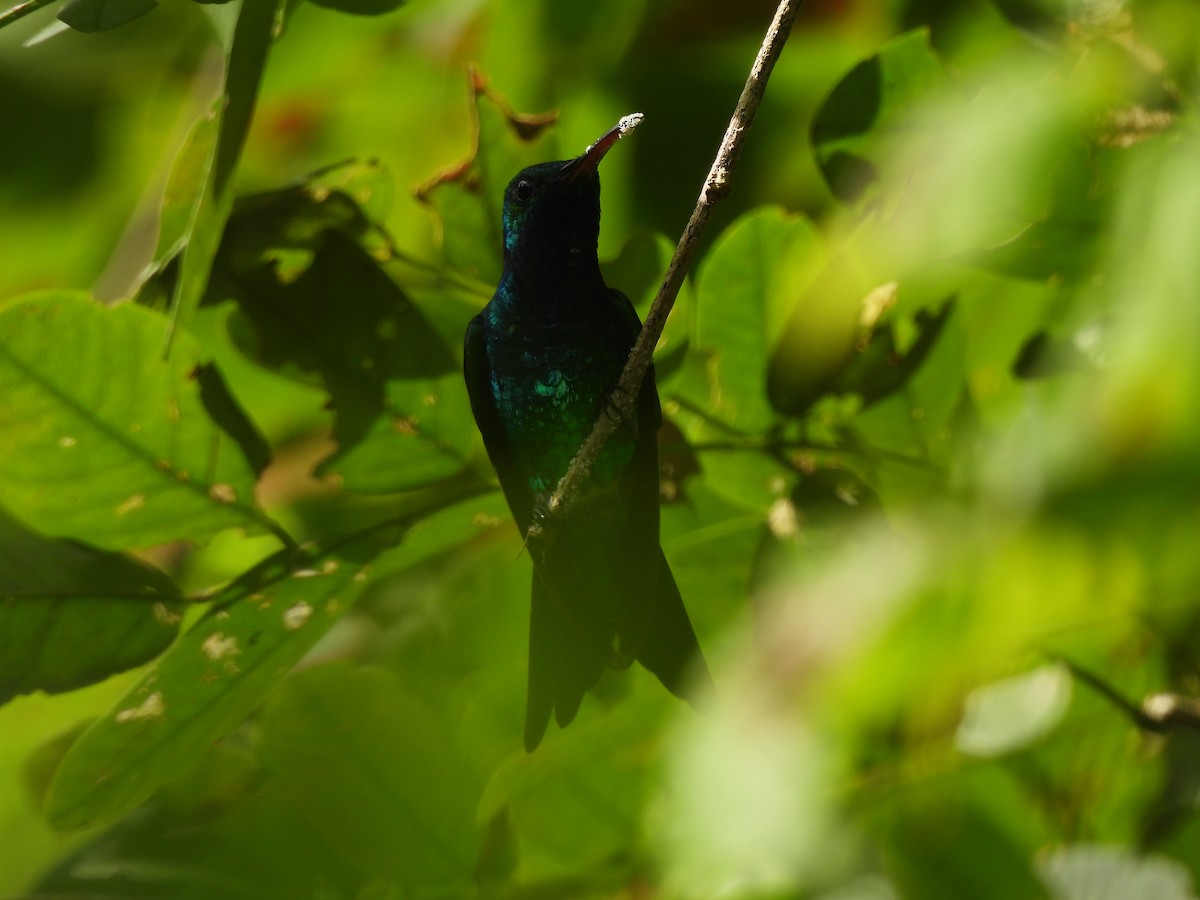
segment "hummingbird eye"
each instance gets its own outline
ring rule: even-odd
[[[534,190],[534,185],[532,181],[528,179],[520,179],[516,184],[514,188],[514,196],[517,201],[521,202],[525,202],[529,200],[533,194]]]

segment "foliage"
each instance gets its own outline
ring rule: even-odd
[[[529,756],[520,751],[529,570],[470,417],[459,371],[462,329],[488,297],[499,266],[497,198],[520,165],[577,153],[620,115],[641,107],[648,123],[604,161],[604,274],[646,309],[681,224],[767,20],[757,5],[623,0],[598,5],[413,2],[158,4],[145,0],[69,0],[46,29],[42,1],[0,16],[0,92],[42,112],[6,140],[0,172],[0,397],[0,845],[0,895],[309,898],[669,896],[1191,898],[1200,884],[1198,732],[1200,362],[1197,130],[1200,16],[1187,1],[811,4],[777,69],[722,219],[665,330],[656,359],[663,404],[663,543],[721,691],[704,717],[675,701],[644,671],[607,674],[574,723]]]

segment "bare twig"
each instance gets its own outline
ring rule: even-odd
[[[701,190],[697,203],[680,239],[655,299],[609,403],[605,405],[587,439],[579,449],[552,496],[537,514],[528,536],[530,540],[547,539],[546,520],[564,517],[605,443],[623,421],[631,417],[642,382],[651,363],[654,350],[679,290],[690,266],[714,205],[729,193],[731,176],[738,160],[745,137],[764,94],[769,76],[782,50],[802,0],[781,0],[755,60],[715,159]]]
[[[1060,657],[1051,657],[1058,659],[1077,679],[1090,687],[1123,712],[1142,730],[1158,733],[1167,733],[1179,727],[1200,732],[1200,702],[1197,698],[1166,692],[1148,695],[1138,704],[1128,699],[1099,675],[1075,663]]]
[[[0,14],[0,29],[50,4],[53,0],[26,0],[26,2],[22,2]]]

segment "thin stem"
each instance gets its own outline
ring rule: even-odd
[[[0,28],[7,26],[29,14],[34,12],[56,1],[54,0],[26,0],[0,14]]]
[[[621,423],[631,417],[638,394],[669,313],[692,262],[713,207],[729,193],[732,175],[737,163],[745,137],[763,97],[770,74],[782,50],[800,6],[801,0],[781,0],[755,60],[717,154],[703,185],[696,205],[679,241],[662,283],[616,388],[556,489],[529,530],[529,539],[545,538],[544,525],[548,519],[563,517],[574,500],[605,443]]]

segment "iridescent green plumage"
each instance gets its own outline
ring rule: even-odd
[[[494,297],[467,328],[464,366],[473,412],[520,532],[527,532],[535,506],[548,498],[590,430],[619,377],[641,325],[627,297],[605,285],[595,256],[600,217],[598,163],[622,132],[615,128],[577,159],[528,167],[507,186],[504,204],[505,267]],[[683,690],[684,669],[691,661],[704,679],[708,679],[692,628],[659,544],[658,465],[656,434],[662,418],[651,369],[639,392],[636,415],[614,434],[591,469],[587,488],[543,558],[535,558],[530,633],[530,669],[525,744],[530,751],[539,743],[552,711],[561,727],[571,722],[584,695],[607,665],[624,667],[637,658],[677,695]]]

